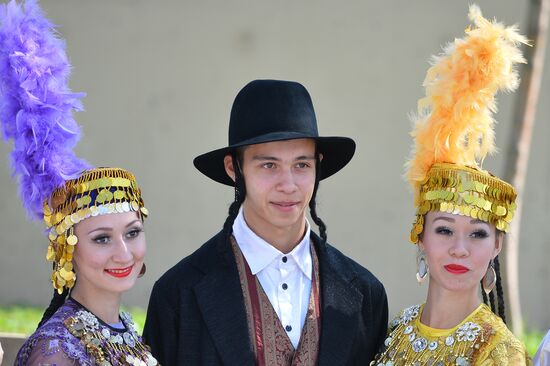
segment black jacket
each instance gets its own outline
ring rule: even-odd
[[[150,298],[144,332],[145,343],[151,346],[153,354],[163,366],[180,365],[209,365],[253,366],[255,362],[247,325],[244,302],[236,264],[230,245],[221,231],[195,252],[182,260],[163,275],[155,284]],[[388,318],[387,299],[383,285],[367,270],[329,245],[321,245],[319,237],[312,231],[311,238],[316,248],[319,260],[321,292],[321,330],[319,360],[320,366],[357,365],[368,365],[375,355],[386,335]]]

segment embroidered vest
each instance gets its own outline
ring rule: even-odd
[[[295,349],[281,323],[279,318],[256,276],[252,275],[250,268],[234,239],[231,239],[232,247],[236,259],[245,305],[249,334],[251,338],[256,360],[256,366],[312,366],[317,364],[319,349],[320,328],[321,324],[319,285],[319,262],[314,248],[311,244],[311,250],[313,262],[313,279],[307,313],[297,349]]]

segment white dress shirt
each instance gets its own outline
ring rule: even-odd
[[[252,274],[256,276],[269,299],[295,349],[297,348],[307,313],[312,283],[312,258],[310,250],[310,226],[307,220],[305,234],[300,243],[289,254],[284,254],[254,233],[246,224],[242,207],[233,225],[233,235],[250,268]]]

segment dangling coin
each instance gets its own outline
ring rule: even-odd
[[[78,240],[78,238],[73,234],[67,237],[67,244],[71,245],[72,246],[77,244]]]
[[[113,196],[116,200],[120,200],[124,198],[125,198],[126,195],[124,191],[116,190],[113,195]]]
[[[83,205],[88,205],[91,201],[91,197],[89,196],[85,196],[81,197],[81,198]]]
[[[67,271],[69,272],[73,270],[73,264],[71,262],[67,262],[65,263],[63,268]]]
[[[49,261],[54,261],[55,259],[55,250],[51,244],[48,246],[46,258]]]
[[[51,241],[54,241],[57,237],[58,236],[54,228],[52,228],[52,231],[51,229],[48,236]]]

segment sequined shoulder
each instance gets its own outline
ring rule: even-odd
[[[530,365],[526,361],[526,354],[522,344],[511,334],[504,324],[486,305],[482,304],[458,325],[454,328],[446,329],[431,328],[418,322],[423,307],[417,305],[407,308],[397,317],[393,320],[391,325],[392,329],[385,342],[386,349],[378,355],[371,365],[382,366],[431,365],[437,366],[452,365],[464,366],[523,365]],[[522,362],[515,362],[519,358]]]
[[[391,320],[390,325],[390,331],[391,331],[401,324],[409,323],[412,320],[416,318],[419,314],[421,307],[421,305],[414,305],[409,307],[402,310],[396,317]]]
[[[492,329],[493,334],[490,340],[481,351],[478,359],[478,363],[484,366],[499,365],[506,366],[508,365],[513,366],[532,365],[532,362],[522,342],[516,338],[503,322],[501,318],[496,315],[486,306],[476,316],[486,327]]]

